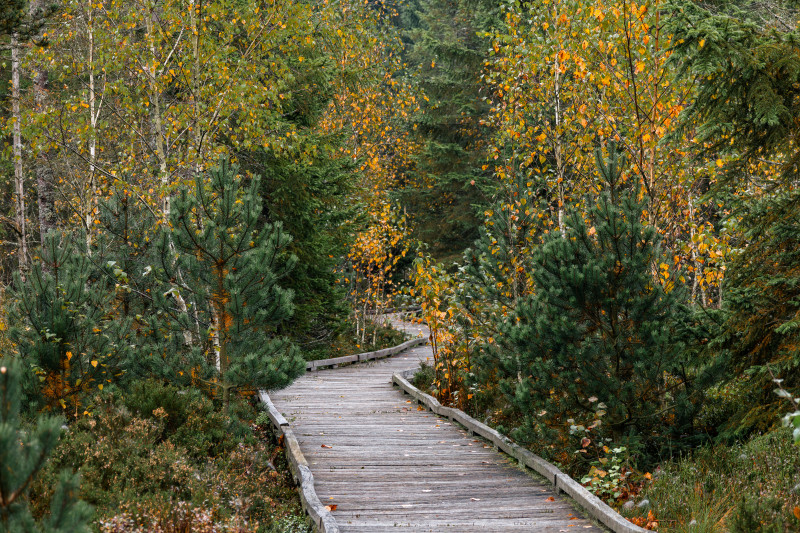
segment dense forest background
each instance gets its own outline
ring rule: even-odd
[[[658,0],[651,2],[420,0],[394,2],[222,0],[7,1],[0,11],[4,145],[0,223],[3,386],[16,400],[1,409],[8,453],[20,427],[36,427],[43,459],[0,488],[2,527],[50,520],[56,530],[89,523],[78,494],[111,521],[90,527],[114,532],[157,515],[167,488],[183,478],[147,480],[143,463],[173,464],[182,452],[198,465],[212,458],[222,478],[234,467],[218,463],[239,441],[271,454],[254,430],[253,390],[284,387],[304,371],[305,360],[388,342],[392,335],[369,322],[376,312],[409,303],[421,305],[435,351],[426,386],[443,402],[467,410],[558,463],[616,506],[681,481],[681,458],[713,460],[713,449],[783,450],[757,484],[731,487],[729,507],[699,511],[684,503],[626,510],[644,526],[666,516],[676,531],[702,514],[715,530],[790,531],[800,529],[800,495],[792,471],[797,450],[766,443],[800,441],[800,301],[800,204],[798,170],[800,59],[797,6],[791,2]],[[82,440],[101,434],[114,442],[124,430],[146,445],[164,444],[157,459],[142,456],[142,485],[115,486],[115,476],[80,452]],[[290,526],[294,509],[251,503],[235,508],[211,498],[199,482],[179,496],[199,521],[206,501],[214,520],[249,521],[255,531]],[[152,507],[130,509],[130,496],[151,494]],[[71,512],[45,515],[51,497]],[[61,467],[83,473],[83,484],[66,474],[56,483]],[[68,422],[70,434],[57,446],[59,420]],[[670,468],[678,469],[654,482],[652,472]]]

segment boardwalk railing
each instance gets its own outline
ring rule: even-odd
[[[421,338],[416,338],[405,342],[397,346],[376,351],[320,360],[311,361],[307,362],[306,371],[314,371],[326,367],[336,367],[341,364],[360,362],[384,358],[394,355],[427,342],[427,339]]]
[[[404,372],[394,374],[392,380],[402,390],[434,413],[458,423],[474,435],[477,435],[491,442],[499,449],[516,459],[527,467],[537,472],[553,484],[555,488],[569,495],[588,513],[616,533],[646,533],[646,530],[631,523],[576,481],[542,458],[512,442],[505,436],[457,409],[443,406],[433,397],[420,391],[409,382],[418,369],[412,369]]]
[[[266,391],[259,391],[260,399],[265,404],[269,418],[275,427],[284,438],[284,444],[290,467],[293,476],[300,489],[301,504],[313,522],[316,530],[320,533],[339,533],[339,528],[329,509],[321,503],[314,487],[314,477],[302,452],[298,441],[288,422],[275,407]]]

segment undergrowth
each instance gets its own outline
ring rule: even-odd
[[[384,323],[368,322],[365,337],[367,343],[361,344],[358,338],[352,334],[352,328],[348,329],[349,333],[341,335],[332,341],[330,346],[312,349],[305,352],[305,358],[310,361],[337,357],[373,351],[396,346],[408,340],[405,334]]]
[[[63,469],[79,472],[81,476],[80,498],[95,507],[94,530],[100,533],[209,533],[216,532],[249,533],[307,533],[296,490],[280,445],[251,402],[241,397],[228,415],[224,414],[205,396],[197,390],[182,390],[151,381],[136,384],[124,397],[120,392],[107,392],[95,397],[90,408],[91,414],[71,424],[41,474],[34,482],[29,498],[34,516],[44,514],[55,479]]]
[[[645,517],[650,511],[659,523],[658,531],[674,533],[786,533],[800,531],[800,449],[793,445],[790,429],[784,428],[754,438],[744,444],[711,446],[698,449],[690,456],[665,465],[654,473],[653,480],[639,496],[639,502],[647,499],[647,504],[622,511],[628,518]]]

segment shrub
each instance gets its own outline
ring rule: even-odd
[[[48,480],[47,489],[54,488],[49,504],[50,516],[42,517],[38,526],[26,501],[32,479],[40,482],[44,476],[37,476],[57,443],[61,430],[62,421],[54,417],[41,417],[33,427],[22,429],[20,417],[20,365],[15,361],[0,361],[0,467],[2,471],[0,478],[0,533],[30,533],[43,530],[52,533],[81,533],[89,531],[88,524],[92,511],[88,505],[75,497],[79,482],[78,478],[63,470]]]

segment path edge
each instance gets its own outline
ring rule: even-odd
[[[316,493],[314,486],[314,477],[302,452],[298,441],[285,417],[280,413],[272,402],[267,391],[259,391],[259,396],[266,408],[266,412],[275,428],[284,439],[284,445],[292,474],[300,490],[301,504],[319,533],[339,533],[339,528],[329,509],[324,506]]]
[[[280,413],[273,403],[267,391],[260,390],[259,397],[273,426],[284,439],[284,445],[289,461],[290,471],[300,490],[301,504],[319,533],[339,533],[339,528],[330,510],[323,505],[315,491],[313,475],[300,448],[299,442],[285,417]],[[347,356],[314,361],[309,361],[306,366],[307,370],[313,371],[326,366],[334,367],[344,363],[352,363],[373,360],[392,356],[416,346],[427,343],[427,339],[419,337],[386,349]]]
[[[396,346],[380,350],[333,358],[311,361],[306,362],[306,371],[315,371],[324,367],[336,367],[341,364],[361,362],[389,357],[395,355],[408,349],[428,342],[427,338],[418,337],[405,342]]]
[[[615,533],[648,533],[645,529],[631,523],[575,480],[544,459],[523,448],[495,430],[471,417],[462,411],[457,409],[443,406],[433,397],[413,386],[409,381],[419,369],[412,369],[393,374],[391,381],[407,394],[436,414],[458,423],[471,433],[482,437],[507,454],[515,458],[522,464],[540,474],[554,486],[557,492],[564,492],[575,500],[581,508]]]

